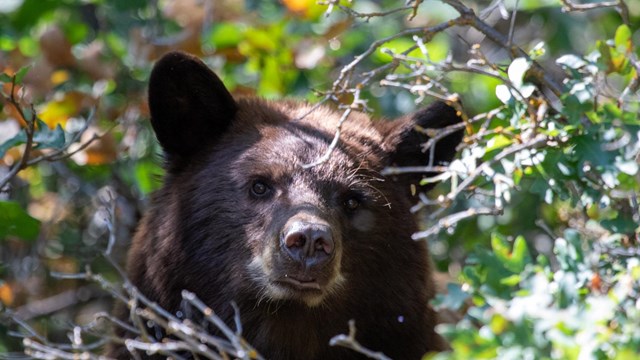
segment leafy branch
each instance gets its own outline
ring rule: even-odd
[[[0,157],[10,148],[20,144],[24,144],[24,149],[19,159],[0,180],[0,191],[6,191],[6,186],[20,171],[44,161],[53,162],[66,159],[86,149],[93,143],[103,137],[109,130],[100,135],[94,133],[90,138],[80,143],[79,142],[89,126],[93,123],[97,108],[92,109],[82,128],[72,134],[70,139],[66,142],[64,132],[59,125],[53,130],[49,130],[48,126],[38,118],[34,103],[24,104],[23,99],[16,98],[17,86],[29,70],[27,66],[10,77],[4,73],[0,80],[11,83],[9,95],[2,94],[2,99],[16,110],[19,117],[18,121],[25,124],[22,132],[0,145]],[[31,156],[35,149],[50,148],[36,157]],[[71,146],[78,145],[71,151]]]

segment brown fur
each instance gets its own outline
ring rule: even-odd
[[[154,195],[151,206],[139,227],[129,254],[128,271],[131,280],[144,294],[173,313],[180,308],[182,288],[193,292],[229,324],[233,323],[232,301],[238,305],[246,339],[268,359],[358,359],[357,353],[329,345],[329,338],[348,331],[348,320],[355,319],[358,340],[366,347],[398,359],[419,359],[425,352],[442,350],[446,345],[434,331],[436,315],[427,303],[435,294],[426,242],[414,242],[410,236],[419,229],[409,209],[412,203],[407,187],[419,178],[408,176],[384,179],[379,172],[386,166],[424,164],[428,156],[420,152],[419,145],[427,139],[413,130],[414,125],[441,127],[460,121],[452,108],[440,103],[394,122],[372,122],[365,114],[355,113],[344,124],[339,145],[327,162],[306,170],[299,165],[315,161],[327,151],[342,113],[322,106],[311,112],[311,105],[290,101],[267,101],[255,98],[234,100],[216,76],[199,60],[183,53],[170,53],[160,60],[152,74],[149,92],[153,126],[167,155],[164,186]],[[325,224],[331,248],[318,247],[302,264],[290,254],[298,249],[282,241],[293,224]],[[458,133],[444,139],[437,145],[436,160],[450,162],[460,138]],[[318,289],[308,290],[275,281],[290,277],[310,280]],[[251,192],[256,181],[267,184],[268,194],[259,196]],[[111,356],[129,358],[124,348],[112,347]],[[344,206],[352,197],[358,205],[353,211]],[[120,317],[126,317],[126,311],[120,308]]]

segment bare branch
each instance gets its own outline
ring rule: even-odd
[[[368,358],[380,360],[391,360],[382,353],[372,351],[364,347],[355,339],[356,333],[355,321],[351,319],[348,323],[349,327],[349,331],[348,335],[341,334],[333,337],[330,341],[330,346],[341,346],[355,351],[368,357]]]
[[[15,97],[16,76],[12,76],[10,95],[4,99],[14,107],[26,126],[24,130],[26,135],[26,144],[22,155],[18,163],[14,165],[11,169],[0,181],[0,191],[2,191],[12,178],[16,176],[18,172],[26,167],[33,145],[33,141],[36,125],[36,113],[33,105],[31,105],[31,116],[26,116],[24,111],[19,102]]]
[[[313,162],[308,164],[303,164],[301,168],[307,169],[321,164],[329,160],[333,152],[338,145],[341,134],[342,127],[344,123],[348,118],[352,111],[352,109],[350,108],[344,112],[337,125],[333,140],[330,144],[327,151],[320,158]]]
[[[560,0],[563,5],[563,11],[568,12],[582,12],[589,11],[597,9],[610,8],[615,8],[620,14],[624,23],[629,25],[629,12],[628,8],[626,4],[623,0],[613,1],[606,1],[594,3],[581,4],[577,4],[570,0]]]
[[[547,143],[550,139],[544,135],[539,135],[528,142],[508,147],[502,151],[489,161],[483,163],[475,169],[455,189],[448,194],[446,198],[453,199],[461,192],[471,185],[477,177],[489,169],[502,159],[526,149],[537,148]]]
[[[439,220],[436,225],[432,226],[427,230],[415,233],[411,236],[413,240],[421,240],[437,234],[442,230],[452,227],[462,220],[480,215],[501,215],[503,210],[492,208],[471,208],[466,210],[446,216]]]

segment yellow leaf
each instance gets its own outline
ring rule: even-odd
[[[73,116],[77,115],[80,109],[81,103],[84,98],[84,94],[77,92],[69,92],[63,94],[61,98],[57,98],[45,104],[40,111],[38,115],[50,128],[54,128],[58,124],[64,127],[68,119]]]
[[[69,72],[65,70],[56,70],[58,71],[54,71],[51,75],[51,81],[54,86],[58,85],[67,81],[70,77]]]
[[[314,19],[323,14],[326,8],[325,6],[318,5],[316,0],[282,0],[282,2],[289,11],[295,14],[303,17],[307,19]]]
[[[14,294],[11,288],[8,283],[4,283],[0,284],[0,301],[4,304],[8,306],[13,304],[14,298]]]
[[[283,4],[287,7],[287,9],[293,12],[299,12],[297,13],[305,12],[309,7],[311,2],[308,0],[282,0]]]

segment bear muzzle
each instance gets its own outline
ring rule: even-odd
[[[281,248],[292,260],[301,264],[304,268],[309,269],[322,266],[332,258],[335,249],[335,245],[330,226],[328,224],[316,222],[294,221],[288,225],[281,238]]]

